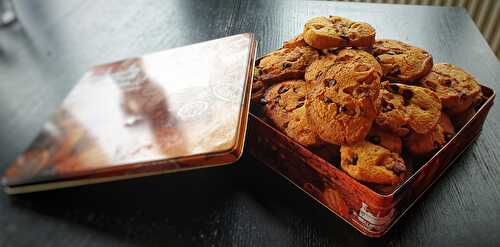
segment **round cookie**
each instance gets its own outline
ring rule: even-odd
[[[411,133],[405,141],[405,146],[407,147],[410,154],[418,156],[422,156],[430,154],[438,150],[455,135],[455,130],[448,116],[444,113],[442,113],[438,125],[434,129],[425,134]]]
[[[429,74],[420,81],[420,85],[433,91],[438,95],[442,102],[444,109],[452,115],[457,115],[463,113],[477,102],[481,100],[482,93],[481,92],[481,88],[477,81],[468,73],[455,65],[444,63],[434,65],[430,74]]]
[[[433,129],[437,124],[439,120],[441,112],[441,105],[439,97],[435,93],[428,89],[421,87],[413,86],[385,81],[382,84],[382,89],[380,90],[379,101],[380,108],[379,113],[375,121],[377,125],[394,133],[399,136],[406,136],[411,130],[421,134],[426,133]]]
[[[381,68],[372,56],[368,53],[360,50],[344,49],[336,55],[327,56],[313,62],[308,68],[305,75],[307,86],[306,116],[313,129],[324,141],[335,144],[353,143],[364,139],[370,128],[377,114],[377,108],[375,104],[380,86]]]
[[[314,17],[306,22],[304,28],[303,37],[306,43],[315,48],[320,49],[326,49],[338,47],[369,47],[375,42],[375,29],[367,23],[359,22],[355,22],[349,19],[343,17],[333,16],[327,17],[322,16],[318,17]]]
[[[399,154],[392,152],[385,148],[366,141],[362,141],[352,145],[342,145],[340,150],[341,154],[341,168],[352,177],[358,180],[365,182],[378,184],[393,185],[401,183],[405,177],[407,172],[407,169],[404,161]]]
[[[401,154],[402,146],[402,141],[400,137],[386,130],[381,129],[380,127],[374,126],[370,129],[370,130],[367,136],[366,140],[372,143],[383,147],[391,151],[396,153]]]
[[[337,72],[336,70],[349,67],[351,71],[337,71],[346,76],[355,81],[354,85],[347,91],[352,91],[353,90],[363,95],[370,94],[371,99],[376,99],[378,96],[378,92],[380,87],[379,83],[371,83],[374,82],[380,82],[380,78],[382,75],[382,69],[380,65],[369,52],[357,49],[345,48],[321,57],[310,65],[306,70],[304,78],[308,83],[306,87],[310,88],[319,84],[325,83],[325,80],[331,79],[329,74]],[[354,88],[356,86],[359,88]]]
[[[308,46],[299,46],[291,48],[282,48],[266,55],[258,62],[257,67],[260,72],[260,79],[266,83],[275,83],[281,81],[293,79],[301,79],[307,66],[319,57],[318,51]]]
[[[400,82],[413,82],[427,75],[431,71],[433,64],[432,56],[426,51],[420,48],[399,41],[386,39],[377,40],[374,45],[372,51],[374,55],[381,65],[384,72],[384,76],[388,79]]]
[[[305,146],[315,146],[322,143],[318,136],[312,131],[305,117],[305,96],[306,92],[305,87],[305,82],[302,80],[291,80],[276,84],[268,88],[261,102],[263,105],[263,111],[266,116],[274,122],[275,126],[297,142]]]

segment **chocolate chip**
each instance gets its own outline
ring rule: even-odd
[[[340,113],[347,112],[348,109],[344,106],[339,106],[338,109],[338,113]]]
[[[402,173],[406,171],[406,167],[404,166],[405,165],[399,162],[396,162],[393,167],[392,169],[394,173],[398,176]]]
[[[404,106],[408,106],[412,97],[413,97],[413,91],[412,91],[408,89],[403,89],[402,94],[403,100],[404,100],[403,104]]]
[[[381,140],[381,139],[380,137],[375,135],[376,136],[371,136],[369,137],[369,141],[373,143],[374,144],[380,144]]]
[[[329,98],[325,96],[323,100],[323,101],[325,104],[329,104],[333,103],[332,99]]]
[[[413,96],[413,91],[412,91],[408,89],[403,89],[402,94],[403,98],[406,100],[411,100],[411,99]]]
[[[392,75],[399,75],[401,73],[400,68],[396,66],[397,67],[395,67],[387,74]]]
[[[349,37],[347,35],[343,34],[342,34],[340,35],[339,35],[341,39],[343,39],[345,41],[349,41]]]
[[[384,99],[383,98],[381,103],[382,107],[382,112],[385,113],[390,111],[394,109],[394,105],[388,102]]]
[[[449,86],[451,86],[452,82],[452,80],[450,79],[446,79],[443,81],[444,85]]]
[[[298,108],[299,108],[303,106],[304,104],[305,103],[300,103],[295,107]]]
[[[284,69],[288,68],[292,66],[292,64],[288,63],[283,63],[282,66],[283,70]]]
[[[260,104],[262,105],[266,105],[268,102],[265,98],[261,98],[260,100]]]
[[[303,96],[298,99],[299,102],[304,101],[305,101],[305,96]]]
[[[392,92],[393,93],[398,93],[399,91],[399,86],[395,84],[390,84],[390,89]]]
[[[348,161],[348,163],[352,165],[356,165],[358,160],[358,156],[355,154],[352,155],[354,156],[349,157],[347,161]]]
[[[286,87],[281,87],[278,91],[279,94],[282,94],[288,91],[289,89]]]
[[[337,81],[334,79],[329,79],[331,80],[327,80],[325,86],[330,87],[332,87],[336,85]]]

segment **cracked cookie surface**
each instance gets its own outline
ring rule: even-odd
[[[379,97],[379,104],[380,108],[379,113],[375,121],[378,126],[389,130],[399,136],[405,136],[410,133],[410,130],[421,134],[426,133],[433,129],[438,123],[441,113],[441,105],[439,97],[435,93],[428,89],[421,87],[413,86],[385,81],[383,82]]]
[[[456,115],[463,113],[477,102],[481,100],[482,93],[481,92],[481,88],[478,83],[474,78],[474,77],[457,66],[445,63],[440,63],[434,65],[430,74],[429,74],[420,81],[419,85],[423,86],[433,91],[438,95],[442,102],[443,108],[451,114]]]
[[[302,80],[291,80],[276,84],[268,88],[262,100],[264,114],[270,119],[271,119],[277,128],[284,132],[288,136],[304,146],[316,146],[322,143],[318,136],[313,132],[305,117],[305,104],[306,96],[305,82]]]
[[[373,47],[372,52],[381,65],[384,72],[384,77],[400,82],[413,82],[427,75],[431,71],[433,64],[432,56],[425,50],[397,40],[382,39],[376,41]]]
[[[341,168],[352,177],[358,180],[365,182],[378,184],[393,185],[401,183],[405,177],[407,172],[407,169],[404,161],[399,154],[392,152],[385,148],[371,143],[367,141],[363,141],[350,145],[342,145],[340,150],[341,154]]]
[[[333,16],[327,17],[322,16],[318,17],[314,17],[306,22],[304,28],[303,37],[306,43],[315,48],[320,49],[326,49],[340,47],[369,47],[375,42],[375,29],[369,24],[362,22],[356,22],[346,18],[337,16]]]
[[[282,48],[266,55],[261,59],[257,65],[257,67],[260,72],[260,78],[263,82],[270,83],[275,83],[281,81],[295,79],[301,79],[307,66],[319,57],[318,51],[308,46],[298,46],[290,48]]]
[[[412,155],[421,156],[430,154],[438,150],[455,135],[455,130],[453,125],[449,117],[444,113],[442,113],[439,121],[435,128],[427,133],[424,134],[412,133],[409,136],[405,141],[405,146],[407,146],[408,150]]]
[[[337,54],[324,57],[316,61],[308,67],[305,76],[307,87],[306,116],[313,129],[324,141],[335,144],[353,143],[364,139],[370,128],[377,114],[377,108],[375,102],[379,93],[381,70],[380,66],[370,54],[362,50],[344,49]]]

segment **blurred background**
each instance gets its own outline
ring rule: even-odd
[[[465,8],[476,24],[498,58],[500,59],[500,0],[338,0],[336,1],[353,2],[384,3],[399,4],[425,5],[444,6],[452,6]]]
[[[500,0],[328,0],[331,1],[356,2],[377,3],[400,4],[422,5],[441,6],[446,6],[461,7],[465,8],[480,30],[497,57],[500,58]],[[15,21],[15,1],[9,0],[0,0],[0,27],[7,25]]]

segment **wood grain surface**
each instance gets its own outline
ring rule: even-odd
[[[375,246],[500,246],[500,112],[497,106],[493,106],[479,138],[457,161],[453,168],[449,170],[385,237],[376,240],[364,237],[282,178],[246,154],[239,162],[230,166],[96,185],[16,196],[10,196],[0,193],[0,246]],[[26,148],[41,127],[86,69],[93,65],[244,32],[254,32],[259,41],[258,56],[279,47],[283,42],[301,31],[304,21],[315,15],[341,15],[373,24],[379,37],[400,39],[426,48],[433,54],[435,62],[450,62],[465,68],[484,84],[500,92],[500,64],[466,12],[458,8],[375,5],[326,2],[267,1],[191,1],[181,0],[159,1],[122,1],[47,0],[43,1],[14,1],[20,22],[0,30],[0,171],[4,171],[7,165]]]

